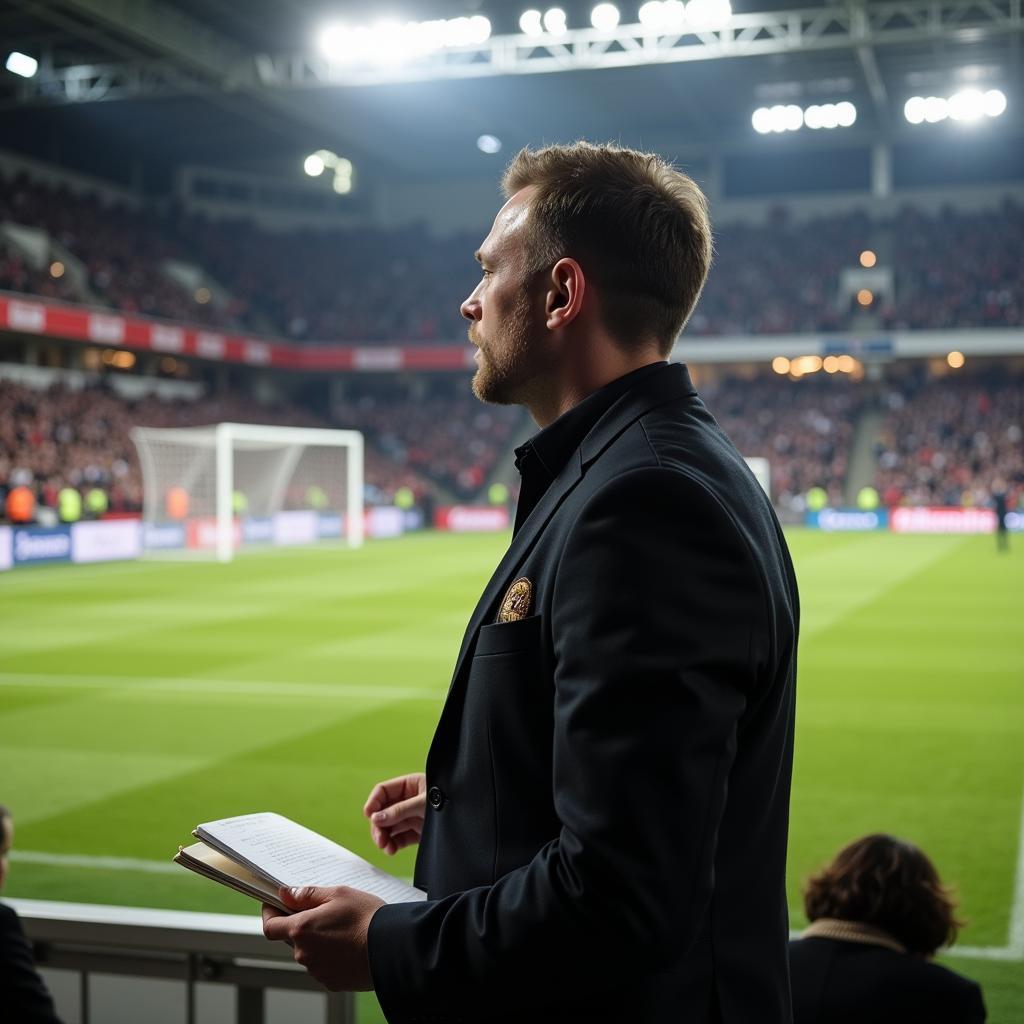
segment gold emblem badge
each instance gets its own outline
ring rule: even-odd
[[[525,618],[529,614],[533,585],[527,577],[520,577],[511,584],[503,599],[498,616],[497,621],[501,623],[515,621]]]

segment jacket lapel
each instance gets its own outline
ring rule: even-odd
[[[452,684],[457,680],[480,627],[494,617],[496,602],[509,584],[515,569],[523,561],[553,513],[582,477],[582,463],[578,449],[560,473],[549,486],[515,536],[484,590],[472,615],[463,640],[453,675]]]
[[[523,561],[551,517],[582,477],[587,466],[596,459],[609,444],[642,415],[658,405],[696,394],[685,366],[681,364],[670,364],[663,373],[659,372],[624,394],[598,421],[534,508],[514,538],[486,587],[475,609],[465,633],[456,664],[449,693],[460,675],[481,626],[494,619],[497,601],[511,582],[516,569]]]

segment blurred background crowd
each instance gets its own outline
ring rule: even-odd
[[[60,247],[48,268],[33,268],[0,241],[0,288],[104,305],[118,310],[311,341],[456,341],[466,333],[457,308],[474,283],[472,254],[481,239],[474,233],[435,238],[423,227],[271,232],[244,221],[217,221],[185,215],[173,205],[134,208],[32,181],[21,174],[0,189],[0,221],[43,231]],[[1024,208],[1008,197],[999,210],[964,212],[947,208],[933,215],[906,204],[892,217],[872,219],[860,211],[794,221],[779,207],[764,224],[727,223],[717,230],[717,264],[688,330],[693,335],[769,334],[841,330],[865,316],[885,328],[1010,327],[1024,324],[1024,300],[1021,293],[1019,239],[1024,228]],[[840,276],[867,250],[878,264],[897,268],[893,293],[880,289],[866,306],[841,298]],[[85,267],[80,279],[70,271],[68,256]],[[193,270],[174,275],[173,264]]]

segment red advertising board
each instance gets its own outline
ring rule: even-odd
[[[473,349],[468,343],[425,345],[335,344],[299,345],[277,338],[260,338],[186,324],[173,323],[140,316],[132,316],[8,293],[0,293],[0,331],[11,331],[162,354],[303,371],[328,370],[366,372],[396,372],[406,370],[468,370],[474,366]]]
[[[899,533],[971,534],[994,532],[996,525],[995,511],[988,508],[940,507],[896,507],[891,510],[889,523],[891,531]]]
[[[437,529],[453,532],[498,532],[508,529],[511,525],[508,509],[503,506],[445,506],[435,509],[434,524]]]

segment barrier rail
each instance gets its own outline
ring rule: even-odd
[[[17,910],[40,967],[78,972],[78,1019],[83,1024],[100,1019],[92,1015],[91,974],[180,981],[184,986],[184,1019],[187,1024],[198,1024],[196,984],[206,981],[235,988],[235,1020],[240,1024],[265,1024],[265,990],[276,989],[324,992],[291,958],[291,950],[282,944],[266,942],[258,917],[15,899],[6,901]],[[350,993],[328,993],[325,1000],[324,1024],[355,1024],[355,1000]],[[136,1006],[132,1019],[139,1019]]]

